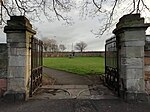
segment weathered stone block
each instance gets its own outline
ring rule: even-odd
[[[122,44],[123,46],[128,47],[143,47],[145,45],[145,41],[142,41],[138,40],[136,41],[127,41]]]
[[[9,43],[16,42],[14,43],[20,42],[21,43],[25,43],[26,41],[25,33],[23,31],[22,33],[20,32],[16,33],[14,32],[12,33],[8,33],[7,36],[7,42]]]
[[[7,78],[7,68],[3,69],[0,69],[0,78]]]
[[[7,59],[8,55],[7,46],[7,44],[0,43],[0,59]]]
[[[144,78],[140,78],[138,79],[127,79],[126,81],[126,85],[127,91],[134,92],[132,93],[139,92],[145,92],[145,85]]]
[[[0,43],[0,53],[5,52],[3,51],[7,50],[7,44],[5,43]]]
[[[134,66],[138,66],[141,67],[139,66],[143,67],[143,58],[121,58],[121,65]]]
[[[150,73],[150,65],[148,65],[144,67],[144,71],[149,71]]]
[[[7,79],[8,82],[7,86],[8,84],[7,89],[8,90],[12,90],[18,92],[16,91],[21,92],[25,92],[26,88],[25,87],[25,79],[23,78],[11,78]]]
[[[25,78],[26,72],[26,67],[17,66],[13,67],[15,66],[9,66],[8,69],[8,78]]]
[[[121,57],[124,58],[139,58],[144,57],[144,47],[122,47],[121,53]]]
[[[14,56],[18,55],[17,54],[17,48],[10,48],[9,50],[8,48],[9,54],[9,55]]]
[[[8,49],[11,48],[26,48],[26,43],[14,42],[10,42],[12,43],[8,43]]]
[[[142,92],[142,93],[139,92],[135,93],[131,92],[127,92],[125,93],[126,97],[125,95],[125,100],[131,102],[131,101],[138,102],[149,102],[149,95],[147,95],[147,94]]]
[[[2,54],[4,53],[0,53],[0,60],[7,60],[8,58],[8,54],[4,54],[6,53]]]
[[[4,96],[5,103],[6,102],[15,102],[18,101],[16,102],[21,101],[25,101],[26,97],[26,94],[23,92],[9,91],[7,91]]]
[[[14,56],[24,56],[28,53],[25,52],[27,51],[26,48],[10,48],[8,49],[9,55]]]
[[[27,54],[27,49],[23,48],[17,48],[17,55],[22,56],[23,56]]]
[[[125,35],[123,39],[122,37],[122,41],[144,41],[145,43],[145,36],[142,35],[145,35],[145,29],[141,30],[142,29],[138,30],[130,30],[132,31],[129,30],[124,32],[124,36]]]
[[[25,61],[26,57],[27,56],[9,56],[9,66],[16,66],[14,67],[22,66],[22,67],[26,66],[26,59]]]
[[[8,59],[3,58],[5,59],[0,59],[0,69],[4,69],[7,68],[8,61],[6,60]]]
[[[120,78],[127,79],[131,79],[144,78],[144,75],[143,68],[135,68],[137,67],[133,68],[126,68],[129,66],[122,66],[121,69],[123,71],[120,71]]]
[[[126,79],[133,79],[144,78],[143,69],[127,69],[126,72]]]

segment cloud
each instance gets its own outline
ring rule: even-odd
[[[58,21],[52,22],[43,21],[45,22],[38,24],[40,23],[37,23],[33,24],[37,27],[40,32],[42,36],[42,37],[53,38],[59,43],[62,43],[66,45],[67,46],[65,47],[70,46],[67,50],[71,50],[72,46],[71,48],[72,44],[76,45],[74,44],[81,41],[87,42],[88,46],[86,50],[104,50],[105,36],[102,37],[104,38],[94,38],[96,37],[91,31],[92,29],[96,30],[100,25],[98,22],[98,20],[94,18],[94,19],[89,18],[85,20],[83,20],[77,19],[75,16],[74,22],[75,23],[70,26],[62,25],[62,22]]]

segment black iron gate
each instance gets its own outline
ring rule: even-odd
[[[116,37],[113,37],[111,38],[107,40],[106,39],[105,50],[105,81],[107,86],[114,91],[119,95],[119,81],[118,66],[118,55],[117,42]]]
[[[32,96],[34,92],[38,87],[42,85],[42,70],[43,60],[42,62],[43,58],[42,54],[43,52],[43,42],[39,40],[36,38],[32,37],[31,40],[31,78],[30,93],[29,91],[30,96]]]

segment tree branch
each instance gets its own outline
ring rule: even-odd
[[[3,6],[7,13],[9,17],[10,16],[11,16],[8,9],[4,4],[2,0],[1,1],[2,8]]]
[[[136,4],[135,0],[133,0],[133,10],[129,13],[131,14],[135,11],[136,7],[135,9],[136,6]]]
[[[60,18],[65,21],[66,21],[67,24],[69,24],[68,20],[65,18],[60,14],[58,12],[56,8],[56,2],[62,5],[61,6],[63,5],[57,0],[53,0],[53,8],[55,13],[58,20],[60,20]]]
[[[99,11],[102,12],[100,11],[101,7],[102,6],[98,6],[95,1],[96,0],[92,0],[94,5],[96,6],[98,12]],[[102,0],[101,0],[101,4],[102,2]]]
[[[141,0],[142,3],[145,8],[150,12],[150,8],[148,8],[148,6],[143,2],[145,1]]]
[[[140,12],[139,11],[140,1],[142,0],[138,0],[137,8],[136,13]]]

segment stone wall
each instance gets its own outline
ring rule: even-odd
[[[7,71],[8,57],[7,48],[7,44],[0,44],[0,98],[6,90],[6,82],[7,80],[6,81],[7,75]]]
[[[74,52],[74,55],[77,56],[89,56],[94,57],[92,56],[97,57],[101,56],[104,57],[105,56],[105,52],[103,51],[89,51],[85,52],[81,52],[83,53],[78,52]],[[70,56],[71,53],[72,55],[72,52],[43,52],[43,57],[66,57]]]

